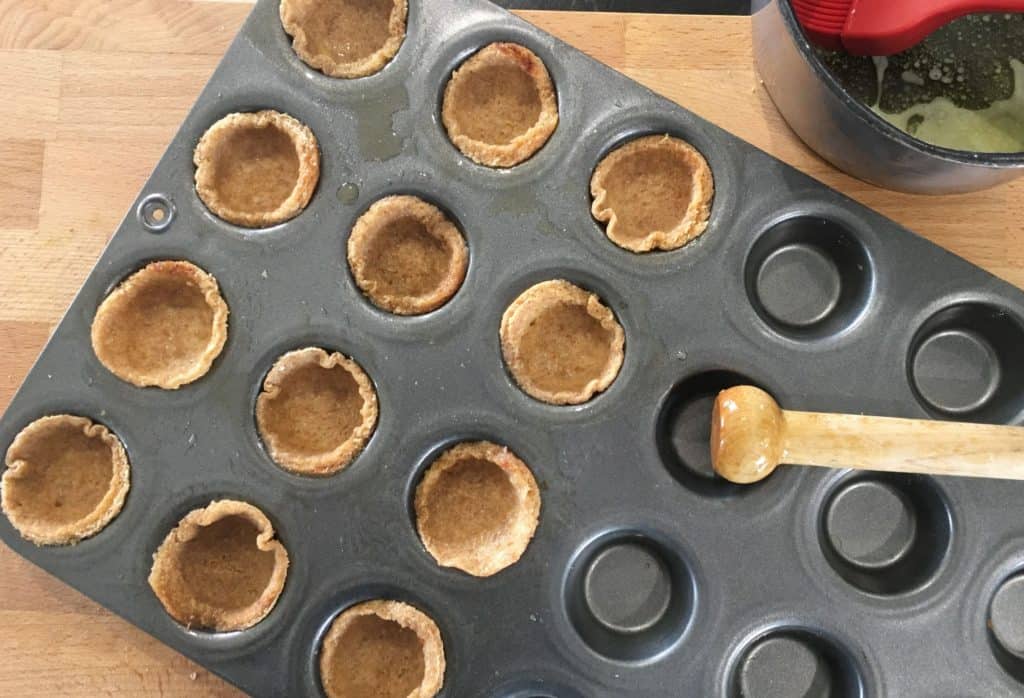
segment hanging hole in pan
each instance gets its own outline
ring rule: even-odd
[[[161,233],[167,230],[173,221],[176,212],[173,204],[168,198],[161,194],[150,194],[141,201],[136,210],[136,215],[143,228],[152,233]]]

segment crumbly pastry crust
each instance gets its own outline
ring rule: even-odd
[[[529,467],[506,447],[484,441],[460,443],[446,451],[428,468],[416,490],[415,505],[418,532],[425,547],[441,566],[457,568],[475,577],[489,577],[516,563],[525,552],[536,531],[539,519],[541,504],[538,485]],[[513,520],[501,530],[474,545],[458,550],[450,550],[451,545],[435,536],[433,524],[435,518],[457,520],[457,512],[435,510],[431,505],[435,494],[446,473],[467,460],[482,460],[499,467],[508,479],[516,498]]]
[[[442,111],[442,119],[450,139],[461,152],[479,164],[496,168],[508,168],[525,162],[544,146],[556,129],[559,121],[557,98],[553,83],[545,65],[537,55],[525,47],[512,43],[493,43],[483,48],[455,70],[445,90]],[[470,79],[474,74],[498,66],[513,66],[523,71],[533,81],[541,106],[540,113],[536,121],[529,129],[515,137],[511,142],[498,144],[477,140],[466,133],[460,115],[460,104],[457,96],[460,82]]]
[[[330,354],[321,348],[309,347],[286,353],[277,360],[265,379],[256,407],[256,419],[261,438],[274,461],[283,468],[301,475],[320,476],[329,476],[342,470],[362,451],[374,430],[378,419],[378,402],[376,392],[371,380],[359,364],[337,352]],[[283,386],[295,372],[309,367],[319,367],[325,369],[342,368],[355,380],[362,403],[360,410],[360,421],[348,438],[329,451],[312,455],[289,448],[279,436],[271,415],[271,404],[280,396]],[[298,419],[304,419],[307,415],[293,415]]]
[[[703,234],[707,227],[714,195],[713,176],[706,160],[694,147],[682,140],[666,135],[653,135],[636,139],[613,151],[600,162],[591,179],[592,213],[595,219],[606,224],[606,234],[616,245],[637,253],[678,249]],[[640,235],[628,235],[609,201],[609,182],[615,169],[628,159],[641,157],[649,153],[666,153],[675,158],[681,167],[689,171],[692,179],[690,200],[676,224],[667,230],[649,230]],[[657,195],[656,191],[638,191],[633,198],[639,200]],[[659,207],[659,201],[650,201],[650,207]]]
[[[91,327],[91,342],[97,357],[104,366],[121,379],[139,387],[157,387],[167,389],[176,389],[205,375],[226,344],[229,309],[220,293],[218,283],[212,275],[187,261],[157,261],[149,264],[136,272],[116,287],[99,306]],[[188,361],[188,365],[170,369],[154,370],[141,369],[131,365],[130,360],[120,354],[115,340],[136,329],[131,320],[133,300],[151,284],[159,280],[181,283],[198,289],[212,314],[210,332],[207,342]]]
[[[275,535],[272,524],[262,511],[248,503],[231,500],[218,500],[187,514],[167,536],[153,555],[153,563],[148,580],[152,589],[169,615],[186,627],[207,629],[219,632],[237,631],[252,627],[268,615],[277,602],[284,586],[289,562],[287,551]],[[256,600],[241,608],[220,608],[195,597],[182,573],[180,563],[186,544],[198,536],[203,529],[229,517],[239,517],[251,523],[258,531],[252,545],[260,551],[274,553],[274,565],[266,586]]]
[[[195,183],[197,193],[206,206],[217,216],[230,223],[249,228],[263,228],[282,223],[298,215],[308,204],[318,183],[320,172],[320,154],[316,137],[308,127],[290,115],[271,110],[229,114],[212,125],[203,135],[194,151]],[[291,193],[271,211],[254,211],[242,210],[225,201],[218,189],[216,174],[218,159],[232,157],[231,149],[222,147],[232,134],[241,130],[274,128],[285,134],[293,145],[298,161],[298,172]]]
[[[11,523],[24,538],[38,545],[67,545],[76,543],[97,533],[110,523],[122,510],[130,485],[130,466],[123,444],[108,428],[83,417],[64,414],[43,417],[32,422],[17,435],[8,450],[5,459],[6,468],[0,486],[0,507]],[[109,485],[104,495],[86,514],[71,522],[55,524],[26,503],[20,490],[24,482],[41,476],[45,477],[49,464],[38,461],[34,456],[35,445],[41,442],[52,447],[54,440],[71,438],[79,435],[102,442],[110,450],[110,470]],[[63,493],[68,499],[75,496],[74,483],[66,483],[72,487]]]
[[[624,359],[625,334],[621,326],[610,309],[602,303],[598,296],[565,280],[550,280],[538,284],[526,290],[506,309],[501,322],[500,337],[503,356],[512,376],[526,393],[539,400],[558,405],[581,404],[608,388],[618,375]],[[527,368],[520,343],[526,333],[542,313],[560,305],[578,306],[598,322],[603,329],[610,333],[608,360],[601,371],[578,390],[549,390],[538,384]]]
[[[347,698],[338,685],[332,671],[334,662],[338,659],[339,643],[354,621],[365,616],[375,616],[388,621],[392,621],[414,632],[421,642],[424,662],[424,672],[419,686],[408,694],[408,698],[431,698],[440,692],[443,684],[446,662],[442,638],[436,623],[422,611],[406,603],[392,600],[372,600],[350,607],[337,616],[323,639],[320,650],[319,666],[322,686],[329,698]]]
[[[435,310],[449,301],[463,284],[468,266],[468,249],[463,237],[453,222],[437,207],[414,196],[402,195],[387,197],[376,202],[358,219],[349,238],[347,249],[348,261],[356,282],[364,294],[377,306],[399,315],[419,315]],[[447,271],[438,285],[427,293],[416,295],[389,292],[373,275],[372,247],[379,242],[376,237],[385,233],[388,226],[410,217],[423,226],[427,234],[444,246],[449,256]]]
[[[380,47],[368,55],[351,60],[344,59],[338,50],[332,53],[318,52],[313,48],[310,33],[324,27],[309,25],[311,9],[321,0],[281,0],[279,11],[284,30],[293,38],[292,47],[294,51],[304,63],[330,77],[351,79],[369,76],[381,71],[397,54],[405,39],[408,9],[408,0],[394,0],[388,20],[388,35]],[[346,0],[332,0],[337,3]]]

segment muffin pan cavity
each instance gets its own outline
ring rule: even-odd
[[[439,693],[444,680],[445,656],[440,630],[432,619],[411,604],[390,600],[374,600],[361,603],[345,610],[334,619],[322,641],[320,649],[319,669],[322,688],[328,698],[431,698]]]
[[[565,280],[552,280],[537,284],[524,291],[506,310],[502,318],[500,333],[502,350],[506,365],[519,386],[536,400],[559,405],[583,404],[610,386],[617,376],[624,360],[625,334],[613,312],[594,294]]]
[[[298,215],[309,202],[320,178],[320,155],[317,140],[309,128],[290,115],[271,110],[249,113],[232,113],[220,119],[205,132],[196,147],[194,154],[196,192],[205,205],[216,215],[228,222],[248,228],[265,228],[284,222]]]
[[[287,352],[277,360],[267,375],[257,400],[255,412],[259,434],[272,459],[283,468],[297,474],[316,476],[331,475],[346,467],[361,451],[373,432],[378,418],[378,404],[376,392],[370,378],[355,361],[336,352],[330,353],[317,346]]]
[[[408,9],[408,0],[337,0],[333,2],[320,2],[316,0],[280,0],[280,19],[285,30],[293,39],[293,50],[305,63],[329,76],[339,78],[360,78],[379,72],[395,57],[405,38]]]
[[[104,366],[119,378],[139,387],[155,386],[166,389],[175,389],[197,380],[207,373],[222,350],[227,339],[229,311],[214,277],[198,267],[186,261],[161,261],[148,264],[117,286],[98,307],[91,328],[91,340],[96,356]]]
[[[257,624],[271,612],[283,590],[290,559],[283,544],[276,539],[273,526],[265,514],[251,504],[233,500],[219,500],[187,514],[167,536],[154,554],[149,584],[169,615],[186,627],[221,632],[243,630]]]
[[[861,698],[864,694],[863,683],[857,666],[848,651],[834,640],[817,631],[801,627],[782,627],[770,631],[751,641],[743,651],[734,670],[727,698]]]
[[[741,385],[757,385],[755,381],[739,373],[725,370],[714,370],[695,374],[686,378],[671,389],[662,405],[656,422],[655,437],[656,445],[664,465],[672,476],[683,486],[703,496],[725,498],[749,494],[786,476],[784,472],[774,473],[762,483],[744,486],[734,484],[717,475],[712,467],[710,449],[712,413],[715,399],[722,390]]]
[[[414,503],[417,531],[425,547],[440,565],[459,569],[473,576],[484,577],[493,575],[518,561],[525,551],[537,528],[541,505],[537,483],[528,466],[506,447],[489,442],[463,442],[448,449],[429,466],[416,489]]]
[[[566,579],[564,597],[569,618],[578,635],[590,649],[607,658],[622,662],[638,662],[653,659],[670,650],[684,634],[694,611],[696,592],[692,574],[682,556],[659,538],[641,531],[623,530],[606,533],[585,546],[573,560]]]
[[[18,531],[18,465],[6,464],[0,537],[13,550],[254,696],[324,697],[326,692],[489,697],[721,696],[739,685],[738,657],[750,650],[743,691],[772,696],[771,686],[846,695],[1004,695],[1016,682],[1014,631],[996,584],[1022,567],[1011,542],[1024,540],[1020,483],[871,476],[787,466],[757,485],[741,487],[714,477],[709,452],[711,406],[717,391],[743,382],[765,388],[787,409],[1018,421],[1024,413],[1024,295],[485,1],[477,0],[257,0],[249,19],[0,421],[0,452],[43,415],[83,415],[123,441],[132,483],[121,513],[74,546],[37,546]],[[364,602],[408,604],[432,621],[408,624],[382,607],[325,645],[331,626]],[[41,488],[42,502],[66,513],[70,501]],[[609,210],[629,225],[622,248]],[[983,623],[993,598],[991,639]]]
[[[1024,683],[1024,572],[1018,571],[1008,577],[1000,583],[992,597],[988,610],[987,619],[988,639],[997,660],[1004,669],[1019,682]]]
[[[992,423],[1014,422],[1024,411],[1024,364],[1020,360],[1021,349],[1024,345],[1024,322],[1005,308],[983,302],[966,302],[952,305],[932,315],[914,335],[908,361],[908,373],[914,393],[924,408],[937,417]]]
[[[827,561],[842,578],[865,593],[880,595],[895,595],[910,592],[924,585],[935,575],[947,557],[953,534],[951,517],[945,497],[928,477],[880,474],[856,474],[843,479],[832,489],[825,502],[819,525],[822,550]]]
[[[799,216],[776,223],[761,235],[749,253],[745,271],[745,282],[749,299],[762,320],[780,334],[798,340],[821,339],[841,332],[856,322],[867,306],[873,287],[873,266],[867,250],[852,232],[836,221],[814,216]]]
[[[711,171],[705,158],[689,143],[668,135],[654,135],[634,139],[612,151],[598,165],[591,179],[592,212],[595,219],[605,224],[607,237],[617,245],[637,253],[678,249],[702,234],[707,227],[714,195],[714,184]]]
[[[464,281],[468,265],[468,249],[462,234],[448,216],[435,206],[417,197],[403,195],[386,197],[376,202],[357,220],[347,243],[347,255],[350,269],[357,284],[370,301],[382,309],[401,315],[419,315],[438,309],[452,298]]]
[[[543,147],[557,127],[559,118],[555,88],[545,65],[535,53],[524,46],[507,41],[487,45],[471,57],[454,72],[444,92],[442,107],[442,120],[452,143],[465,155],[480,164],[491,167],[512,167],[527,160]]]
[[[98,533],[120,513],[130,486],[129,462],[122,441],[107,428],[84,417],[64,414],[41,417],[21,430],[7,451],[1,487],[3,512],[22,536],[38,545],[57,545],[72,544]]]

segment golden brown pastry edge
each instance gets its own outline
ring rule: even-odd
[[[348,262],[357,285],[366,297],[376,306],[399,315],[419,315],[434,311],[446,304],[457,293],[465,279],[468,267],[468,250],[465,240],[454,223],[436,206],[415,196],[400,195],[386,197],[375,202],[355,223],[347,245]],[[403,216],[411,216],[421,223],[430,235],[444,243],[452,256],[446,276],[432,293],[422,296],[413,296],[390,294],[378,292],[376,283],[368,277],[366,255],[375,234],[382,227]]]
[[[309,127],[290,115],[272,110],[264,110],[255,112],[237,112],[228,114],[209,127],[200,139],[194,151],[195,183],[197,194],[210,211],[227,222],[247,228],[264,228],[283,223],[295,217],[308,205],[319,181],[320,169],[320,154],[317,139]],[[291,194],[272,212],[240,211],[222,202],[214,181],[212,164],[218,142],[235,130],[243,128],[260,128],[272,125],[288,135],[295,148],[299,163],[298,175]]]
[[[445,451],[429,466],[415,492],[415,509],[417,530],[423,545],[440,566],[456,568],[476,577],[489,577],[517,563],[527,549],[535,534],[539,521],[541,506],[539,488],[531,469],[508,448],[491,442],[482,441],[459,443]],[[476,458],[493,463],[504,471],[518,498],[515,523],[507,535],[493,540],[479,550],[466,554],[446,556],[436,547],[434,539],[425,533],[423,523],[434,514],[426,507],[431,494],[437,486],[442,475],[461,461],[469,458]]]
[[[30,423],[18,433],[8,449],[5,459],[6,469],[0,482],[0,508],[22,537],[39,546],[70,545],[97,534],[102,530],[121,512],[130,487],[130,467],[126,452],[120,439],[105,426],[84,417],[66,414],[59,414],[42,417]],[[55,527],[49,524],[35,522],[29,517],[24,517],[11,508],[9,489],[10,483],[17,479],[22,468],[26,466],[26,461],[16,456],[26,443],[54,425],[63,423],[80,428],[88,438],[99,438],[112,449],[112,473],[110,485],[104,497],[89,514],[75,522]]]
[[[479,164],[494,168],[510,168],[527,161],[545,145],[557,128],[559,121],[557,97],[549,72],[541,59],[528,48],[515,43],[499,42],[486,46],[468,59],[454,72],[445,89],[442,110],[442,120],[451,141],[465,155]],[[489,144],[474,139],[465,134],[457,117],[457,106],[453,98],[455,86],[459,78],[492,65],[504,65],[510,62],[521,68],[534,80],[541,103],[541,111],[535,124],[527,131],[506,144]]]
[[[329,353],[318,347],[307,347],[287,352],[278,358],[268,373],[258,398],[255,412],[259,434],[271,457],[279,466],[295,474],[318,477],[327,477],[343,470],[361,453],[376,427],[379,411],[376,391],[370,378],[357,362],[337,352]],[[330,452],[315,456],[307,456],[290,452],[279,446],[277,438],[266,430],[266,405],[279,394],[281,383],[292,371],[310,365],[316,365],[326,369],[340,366],[346,370],[356,381],[363,404],[360,410],[362,421],[350,437]]]
[[[283,28],[293,38],[292,49],[304,63],[330,77],[348,79],[367,77],[379,72],[394,59],[405,40],[408,9],[408,0],[394,0],[389,20],[389,35],[384,44],[372,54],[356,61],[340,62],[330,55],[314,54],[310,51],[308,36],[297,13],[290,0],[281,0],[279,12]]]
[[[603,158],[595,170],[591,180],[592,214],[597,221],[606,224],[606,233],[609,239],[618,246],[636,253],[643,253],[658,250],[668,251],[678,249],[702,235],[708,226],[714,193],[714,180],[709,166],[702,154],[687,142],[667,135],[652,135],[635,139],[617,148]],[[606,204],[607,192],[605,181],[616,164],[623,159],[640,151],[667,147],[679,154],[693,167],[693,192],[685,214],[677,226],[667,231],[653,231],[641,238],[630,238],[619,234],[617,217],[613,209]]]
[[[624,361],[625,334],[623,329],[610,308],[603,304],[597,295],[562,279],[540,282],[525,291],[504,311],[500,329],[500,338],[503,356],[511,374],[519,386],[528,394],[541,401],[557,405],[573,405],[585,403],[608,388],[617,377]],[[602,327],[612,333],[611,354],[604,370],[579,391],[549,391],[537,385],[523,367],[518,344],[535,317],[545,309],[563,303],[581,306],[592,317],[598,320]]]
[[[221,294],[215,277],[190,262],[166,260],[153,262],[140,269],[123,281],[106,297],[97,310],[90,331],[92,347],[99,361],[115,376],[138,387],[156,387],[172,390],[193,382],[207,374],[222,351],[227,339],[227,325],[229,309]],[[147,274],[160,274],[177,275],[195,283],[203,294],[205,300],[214,313],[211,336],[206,348],[196,359],[193,367],[180,373],[162,379],[131,370],[126,370],[111,363],[111,357],[104,355],[99,339],[107,327],[111,310],[114,305],[125,301],[133,288]]]
[[[206,506],[190,511],[168,534],[153,555],[153,562],[148,582],[166,612],[182,625],[220,632],[247,630],[261,621],[273,610],[283,591],[289,565],[289,557],[284,545],[278,540],[271,522],[261,510],[248,503],[235,500],[216,500]],[[193,617],[184,617],[176,606],[177,599],[171,597],[173,583],[185,587],[174,565],[176,554],[186,542],[195,537],[201,529],[231,516],[238,516],[252,522],[259,531],[255,543],[258,550],[274,552],[275,564],[266,587],[258,599],[247,607],[226,612],[199,601],[193,601],[199,609],[193,616],[200,616],[196,624],[192,625]]]
[[[342,695],[334,692],[329,682],[330,670],[340,638],[355,618],[368,615],[375,615],[383,619],[392,621],[416,633],[422,644],[424,663],[424,674],[420,686],[407,698],[433,698],[442,688],[446,666],[444,647],[440,631],[433,619],[412,605],[398,601],[379,599],[356,604],[344,610],[332,622],[321,644],[319,662],[320,680],[326,694],[331,698]]]

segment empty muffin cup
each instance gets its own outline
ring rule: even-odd
[[[1024,683],[1024,575],[1018,570],[998,584],[991,598],[985,622],[990,647],[996,659],[1006,672],[1019,682]]]
[[[983,423],[1016,423],[1024,413],[1024,365],[1020,360],[1020,349],[1024,344],[1024,321],[1014,312],[1000,305],[984,302],[962,302],[945,307],[931,316],[915,333],[907,360],[907,372],[911,387],[920,404],[934,416]]]
[[[526,393],[539,400],[553,404],[581,404],[608,388],[618,375],[624,359],[625,333],[611,310],[594,294],[564,280],[553,280],[540,283],[526,290],[507,308],[502,318],[500,337],[504,359],[514,379]]]
[[[704,233],[708,224],[714,193],[713,177],[705,158],[688,142],[666,135],[653,135],[635,139],[611,152],[600,162],[591,179],[592,213],[596,220],[606,224],[607,237],[618,246],[637,253],[678,249]]]
[[[319,179],[320,157],[317,141],[311,130],[292,116],[272,110],[250,113],[231,113],[219,120],[204,133],[194,152],[196,190],[200,198],[213,213],[228,222],[250,228],[268,227],[287,221],[300,213],[310,201]]]
[[[465,241],[455,224],[437,207],[415,196],[389,196],[376,202],[358,219],[349,238],[347,254],[351,271],[359,289],[378,307],[400,315],[418,315],[435,310],[449,301],[459,289],[465,279],[468,263],[468,253]]]
[[[372,600],[350,607],[337,616],[331,624],[322,641],[319,658],[321,684],[328,698],[432,698],[440,691],[444,681],[445,659],[443,643],[439,629],[432,619],[418,609],[406,603],[389,600]]]
[[[129,463],[123,444],[109,429],[84,417],[63,414],[40,418],[26,426],[16,437],[7,451],[0,493],[3,513],[24,538],[38,545],[61,545],[72,544],[98,533],[120,513],[129,489]]]
[[[339,78],[357,78],[372,75],[383,69],[396,55],[405,38],[408,7],[407,0],[334,0],[327,2],[320,0],[282,0],[279,9],[281,21],[286,32],[293,37],[292,48],[303,62],[329,76]]]
[[[493,43],[480,50],[455,71],[444,92],[442,111],[442,120],[452,143],[464,154],[476,162],[489,167],[512,167],[529,159],[544,146],[555,130],[559,120],[557,100],[554,87],[547,69],[539,57],[527,48],[513,43]]]
[[[228,308],[220,293],[216,278],[187,261],[160,261],[149,264],[118,285],[99,306],[91,327],[91,343],[99,361],[117,377],[139,387],[154,386],[167,389],[176,389],[205,375],[221,352],[227,339]]]
[[[668,651],[685,633],[696,607],[696,588],[693,573],[675,543],[658,533],[633,529],[609,530],[589,541],[574,558],[564,578],[563,599],[569,620],[581,639],[595,652],[614,661],[635,662],[650,660]]]
[[[289,563],[288,554],[281,542],[276,539],[272,524],[262,511],[249,503],[221,499],[187,514],[167,536],[154,554],[149,584],[169,615],[188,628],[222,632],[242,630],[253,626],[266,617],[276,604],[283,589]]]
[[[448,449],[430,465],[416,489],[415,498],[416,525],[424,546],[441,566],[456,568],[476,577],[490,576],[518,562],[535,534],[540,512],[540,496],[536,481],[528,466],[506,447],[487,442],[465,442]]]
[[[281,467],[300,475],[327,476],[342,470],[361,452],[374,430],[378,415],[377,395],[370,379],[357,363],[339,353],[329,353],[320,348],[310,347],[286,353],[277,360],[266,377],[256,405],[256,420],[260,436],[272,459]]]
[[[865,694],[865,682],[854,653],[836,639],[817,629],[795,626],[787,626],[773,629],[748,642],[732,672],[731,685],[726,694],[731,698],[802,696],[806,698],[860,696]]]
[[[840,480],[829,493],[820,512],[818,528],[822,553],[830,566],[844,580],[863,592],[877,596],[891,596],[910,593],[923,587],[938,574],[948,557],[954,536],[953,519],[948,502],[935,482],[926,476],[889,473],[853,473]]]
[[[779,334],[798,341],[812,341],[837,336],[856,323],[870,304],[874,285],[874,266],[867,247],[854,230],[837,220],[814,215],[801,215],[774,222],[756,240],[747,256],[744,269],[744,281],[749,301],[761,320]]]

